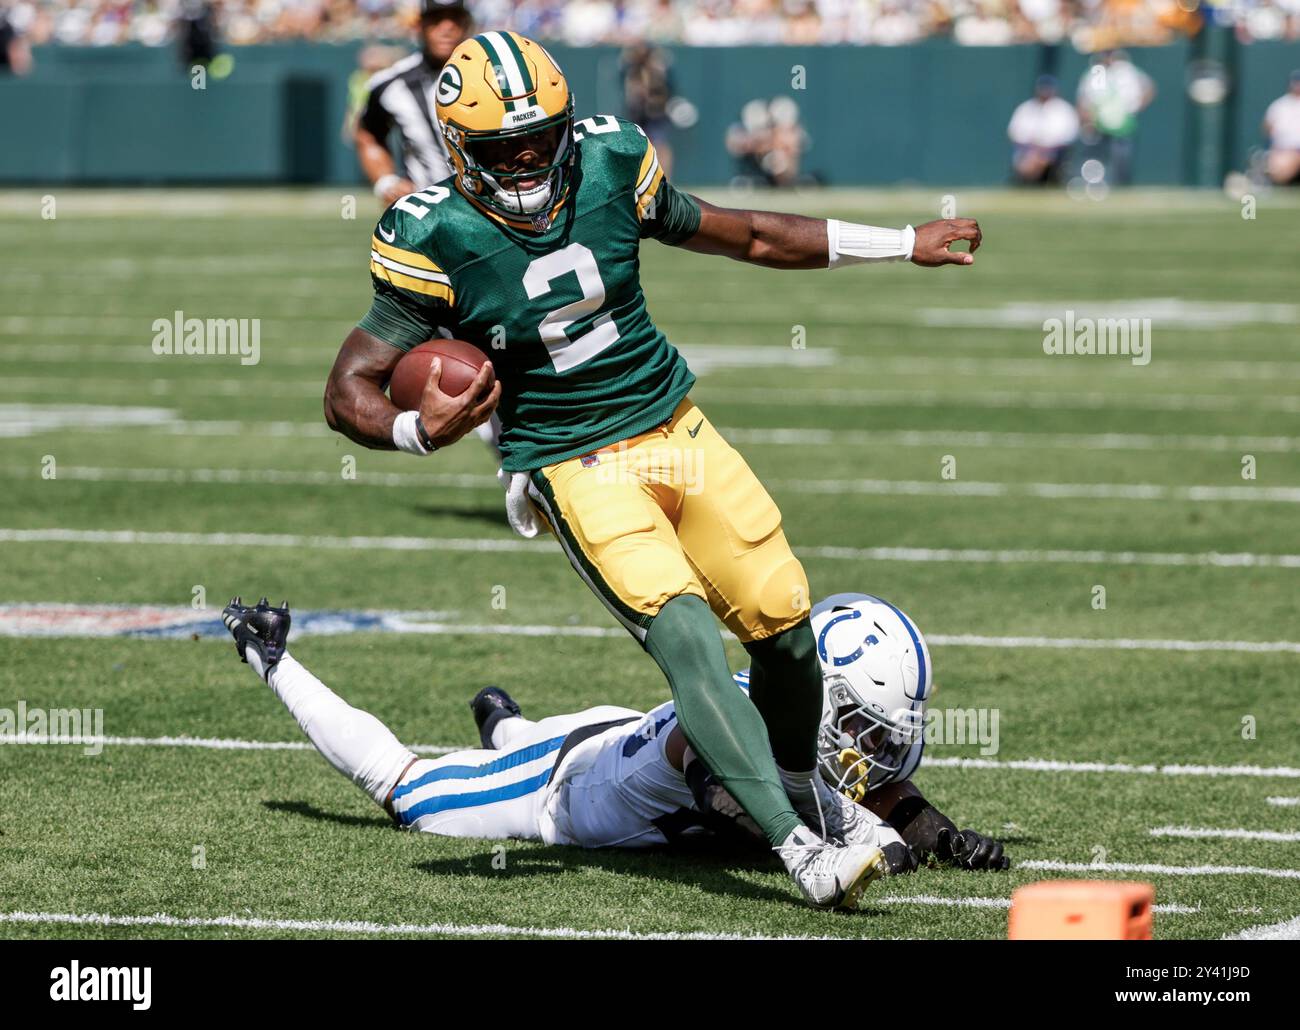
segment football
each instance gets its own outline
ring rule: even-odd
[[[394,404],[402,410],[417,410],[429,375],[429,369],[435,355],[443,360],[440,387],[447,395],[458,396],[469,388],[487,357],[479,348],[465,341],[439,338],[419,344],[401,358],[394,370],[389,383],[389,395]]]

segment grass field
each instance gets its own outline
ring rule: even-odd
[[[997,753],[973,743],[932,745],[917,784],[960,823],[1002,837],[1016,866],[1005,875],[929,870],[883,884],[852,917],[808,911],[767,855],[586,853],[511,842],[500,870],[491,843],[396,834],[369,801],[308,750],[293,720],[209,629],[229,595],[287,597],[298,610],[404,611],[407,630],[301,635],[294,653],[351,701],[376,713],[412,744],[458,746],[475,739],[466,701],[483,682],[506,684],[535,718],[601,702],[647,707],[667,696],[655,665],[620,631],[551,544],[512,537],[486,452],[473,440],[427,461],[365,451],[328,432],[320,417],[321,386],[338,343],[368,304],[369,200],[347,221],[333,192],[58,193],[57,219],[42,219],[39,193],[0,193],[0,709],[101,708],[108,742],[97,757],[74,744],[0,746],[0,936],[467,936],[676,934],[1000,938],[1014,887],[1051,876],[1140,877],[1156,884],[1158,937],[1216,937],[1300,917],[1300,533],[1300,303],[1294,257],[1300,202],[1264,196],[1254,221],[1218,194],[1136,192],[1094,204],[1052,195],[957,194],[959,213],[980,217],[987,240],[973,269],[869,268],[827,274],[770,272],[646,244],[642,269],[652,313],[701,374],[695,396],[769,484],[816,591],[869,590],[905,607],[931,639],[941,708],[997,711]],[[1152,360],[1043,354],[1043,322],[1066,313],[1151,317]],[[261,318],[261,361],[153,355],[151,323],[178,310],[201,318]],[[937,194],[847,192],[755,200],[880,224],[924,221],[938,213]],[[208,604],[197,633],[86,636],[108,618],[54,607],[20,620],[33,603],[159,609],[162,622],[190,613],[198,589]]]

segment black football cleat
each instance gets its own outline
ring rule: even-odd
[[[487,686],[479,691],[471,701],[470,705],[480,734],[483,749],[494,749],[491,739],[493,729],[503,718],[522,717],[521,708],[504,689],[494,686]]]
[[[255,607],[243,605],[241,598],[237,596],[222,610],[223,622],[233,635],[240,658],[247,664],[246,650],[251,646],[262,660],[263,676],[283,657],[290,628],[291,616],[286,600],[278,608],[270,605],[264,596]]]

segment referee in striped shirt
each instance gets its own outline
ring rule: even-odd
[[[472,33],[473,21],[462,0],[421,0],[420,29],[421,50],[375,75],[368,84],[369,95],[354,132],[359,164],[372,184],[375,194],[386,207],[402,196],[451,176],[452,170],[436,119],[435,80],[454,48]],[[399,174],[388,142],[394,129],[399,133],[405,174]]]

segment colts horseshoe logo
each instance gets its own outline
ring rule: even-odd
[[[817,644],[819,656],[822,661],[830,661],[835,668],[850,664],[862,656],[864,652],[865,646],[878,644],[879,640],[875,634],[869,633],[858,648],[848,655],[829,658],[826,646],[826,640],[831,628],[840,622],[863,617],[863,612],[853,609],[832,617],[823,627],[819,635]]]

